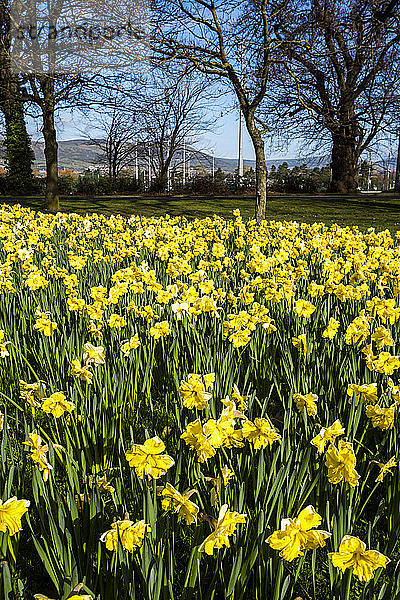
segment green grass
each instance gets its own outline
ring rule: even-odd
[[[371,200],[366,195],[357,198],[333,197],[308,197],[295,196],[278,198],[271,195],[268,201],[266,220],[291,220],[310,223],[321,220],[327,224],[337,223],[343,226],[351,226],[356,225],[362,229],[373,227],[380,229],[400,230],[400,199],[384,196]],[[216,214],[230,218],[234,209],[239,208],[244,218],[252,218],[254,214],[254,199],[250,197],[166,197],[138,196],[132,197],[116,196],[114,197],[66,197],[61,199],[61,210],[65,212],[115,214],[129,215],[136,214],[148,217],[166,215],[183,215],[189,218],[203,218]],[[42,211],[43,199],[38,197],[28,197],[26,198],[4,198],[1,202],[12,204],[18,203]]]

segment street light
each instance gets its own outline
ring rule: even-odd
[[[369,152],[369,156],[368,171],[367,189],[368,191],[370,190],[371,180],[371,152]]]
[[[215,152],[215,148],[211,148],[210,151],[212,155],[212,178],[214,181],[215,171],[215,158],[214,154]]]
[[[148,152],[148,189],[152,188],[151,187],[151,174],[152,176],[151,169],[151,144],[149,141]]]
[[[186,184],[186,145],[185,136],[183,139],[183,186],[187,185]]]

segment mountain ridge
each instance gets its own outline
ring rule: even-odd
[[[59,154],[59,169],[72,169],[78,172],[83,172],[88,169],[92,169],[96,167],[106,167],[106,162],[101,160],[101,150],[91,140],[83,138],[78,138],[69,140],[62,140],[58,142]],[[329,156],[316,156],[306,158],[302,157],[294,158],[267,159],[267,168],[270,169],[272,165],[278,166],[286,162],[289,168],[305,164],[308,168],[321,167],[329,163]],[[212,155],[206,152],[200,152],[193,149],[188,149],[188,155],[192,154],[190,159],[192,167],[200,166],[207,170],[211,170],[212,166]],[[214,156],[214,162],[215,170],[220,169],[227,173],[233,173],[237,168],[237,159]],[[44,141],[34,141],[32,145],[35,155],[34,168],[41,170],[45,169],[44,145]],[[249,159],[244,159],[244,166],[255,168],[255,160]],[[4,150],[0,141],[0,160],[4,158]]]

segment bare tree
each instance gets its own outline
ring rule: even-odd
[[[274,84],[271,89],[267,104],[277,126],[276,114],[282,128],[308,140],[324,142],[329,139],[331,150],[331,165],[332,169],[331,190],[337,192],[351,192],[357,189],[357,165],[362,152],[371,145],[378,133],[388,127],[397,117],[399,101],[398,86],[400,75],[400,59],[398,43],[400,39],[399,18],[395,0],[382,8],[381,3],[374,0],[314,0],[310,3],[303,0],[290,0],[275,24],[275,31],[287,59],[275,68]]]
[[[211,128],[210,105],[215,96],[215,90],[211,90],[207,80],[192,69],[179,65],[180,68],[153,69],[141,76],[123,75],[98,77],[96,86],[92,86],[91,93],[86,95],[85,103],[81,102],[81,110],[90,123],[84,132],[99,149],[98,161],[107,162],[110,179],[114,180],[122,169],[137,164],[150,170],[153,175],[151,188],[155,191],[164,191],[167,187],[168,171],[179,168],[183,158],[184,148],[187,158],[195,152],[193,146],[200,135]]]
[[[79,74],[79,70],[69,73],[61,73],[57,66],[60,59],[60,54],[54,33],[59,25],[63,10],[66,4],[63,0],[50,0],[45,4],[41,4],[36,0],[24,3],[19,0],[15,0],[11,13],[11,20],[13,35],[12,46],[12,53],[14,68],[20,71],[21,90],[24,101],[28,102],[41,113],[46,171],[45,208],[56,212],[59,208],[58,177],[58,152],[57,133],[55,123],[55,111],[72,98],[73,94],[78,98],[84,80]],[[63,53],[68,55],[68,51]]]
[[[150,44],[155,55],[171,61],[184,61],[212,78],[226,81],[229,90],[234,92],[242,111],[248,132],[253,144],[256,158],[256,202],[255,211],[256,219],[260,222],[265,216],[267,197],[267,173],[263,135],[266,131],[265,123],[260,119],[260,107],[266,95],[268,77],[270,65],[279,46],[271,26],[285,2],[272,3],[268,0],[194,0],[187,2],[180,0],[154,0],[153,5],[155,24]]]
[[[107,164],[109,179],[114,182],[122,170],[132,165],[135,156],[138,152],[138,134],[139,120],[136,115],[137,107],[132,101],[130,94],[124,93],[106,85],[93,95],[87,109],[83,108],[81,110],[90,123],[84,132],[89,138],[92,144],[100,150],[97,157],[97,163]]]
[[[24,34],[22,41],[16,38],[15,47],[20,53],[17,61],[22,74],[24,99],[39,107],[43,124],[42,130],[45,144],[46,175],[45,207],[56,212],[59,207],[58,178],[58,148],[55,121],[56,111],[71,104],[78,106],[82,103],[84,89],[94,81],[101,69],[105,68],[111,71],[127,64],[127,55],[132,66],[135,53],[129,52],[134,44],[131,24],[128,28],[116,21],[109,24],[104,20],[112,17],[113,1],[99,3],[89,0],[83,8],[87,9],[94,23],[81,22],[84,16],[81,4],[62,0],[49,0],[45,3],[34,0],[25,3],[20,0],[13,0],[19,9],[14,7],[15,25],[16,31],[20,26],[17,22],[26,18],[29,27],[24,29]],[[122,31],[129,42],[115,42],[112,34],[111,46],[104,47],[111,31],[115,30]],[[125,16],[130,25],[130,14],[138,9],[130,2],[125,4]],[[64,40],[65,29],[69,32]]]
[[[165,68],[153,71],[147,80],[143,93],[139,93],[137,100],[137,114],[140,121],[139,134],[138,138],[141,144],[142,152],[147,148],[150,152],[152,170],[155,176],[152,186],[155,191],[164,191],[167,186],[168,172],[172,167],[176,168],[182,160],[184,148],[188,154],[192,152],[192,147],[200,135],[210,129],[212,120],[208,116],[211,103],[215,96],[215,91],[211,90],[208,81],[191,68],[181,66],[177,69]]]

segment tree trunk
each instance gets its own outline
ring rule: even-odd
[[[155,192],[165,192],[167,188],[168,184],[167,172],[165,171],[161,171],[152,184],[152,188],[151,189]]]
[[[333,142],[331,160],[332,177],[331,178],[330,191],[336,193],[352,193],[357,191],[357,167],[358,157],[356,151],[356,145],[355,136],[340,133],[338,134],[333,134]]]
[[[261,133],[256,127],[254,122],[254,118],[245,115],[247,129],[253,144],[256,160],[256,189],[255,212],[255,218],[258,224],[265,219],[266,215],[267,199],[267,171],[265,154],[264,143]]]
[[[58,170],[58,149],[57,136],[54,121],[54,81],[47,79],[42,87],[44,95],[43,108],[43,123],[44,151],[46,163],[46,173],[45,206],[47,210],[54,212],[59,210]]]
[[[160,170],[156,179],[153,184],[152,189],[157,192],[165,192],[168,188],[168,172],[171,162],[172,157],[170,154],[162,163],[160,166]]]

